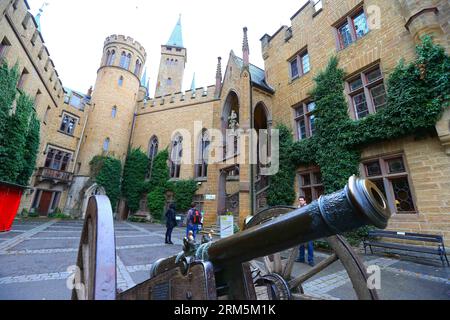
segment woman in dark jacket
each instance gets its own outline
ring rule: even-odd
[[[177,223],[176,224],[176,219],[175,204],[171,203],[165,215],[166,217],[166,227],[167,229],[165,239],[165,243],[168,244],[174,244],[171,240],[171,238],[172,232]]]

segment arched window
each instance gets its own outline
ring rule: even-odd
[[[201,178],[206,178],[207,176],[208,163],[208,159],[210,143],[210,138],[207,129],[203,129],[199,141],[198,155],[196,165],[196,177]]]
[[[149,158],[149,166],[147,175],[147,179],[150,179],[151,177],[154,161],[158,152],[158,148],[159,144],[158,139],[156,136],[154,136],[150,139],[149,146],[148,156]]]
[[[105,65],[109,65],[110,58],[111,54],[111,53],[108,49],[105,62]]]
[[[167,83],[168,86],[172,85],[173,81],[172,82],[172,78],[168,78],[166,83]]]
[[[139,59],[136,62],[136,64],[134,74],[138,76],[139,76],[141,69],[142,64]]]
[[[127,57],[127,55],[125,51],[123,51],[121,55],[120,63],[120,67],[127,69],[128,69],[129,65],[129,59],[128,57],[132,58],[131,57],[130,53]]]
[[[109,148],[110,140],[111,139],[107,138],[104,141],[103,146],[103,150],[104,152],[108,152]]]
[[[126,57],[125,61],[125,65],[124,67],[125,69],[129,69],[130,68],[131,58],[131,54],[129,53]]]
[[[112,117],[113,119],[116,118],[117,114],[117,108],[115,105],[112,109]]]
[[[123,82],[124,80],[123,76],[120,76],[119,80],[118,81],[118,85],[122,87],[123,86]]]
[[[113,65],[115,61],[115,50],[113,50],[110,52],[108,51],[107,57],[107,61],[106,65],[109,66]]]
[[[182,135],[177,134],[172,141],[172,147],[170,157],[170,177],[173,178],[180,178],[181,161],[183,153],[182,145],[183,139]]]

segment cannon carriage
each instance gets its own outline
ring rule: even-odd
[[[78,300],[309,300],[319,298],[305,293],[302,287],[303,283],[338,260],[342,263],[350,279],[357,298],[367,300],[378,299],[376,291],[367,287],[367,275],[365,267],[358,255],[340,234],[367,225],[373,225],[384,230],[391,215],[383,195],[379,189],[370,181],[351,177],[346,187],[341,191],[325,196],[303,208],[285,207],[276,207],[267,209],[252,217],[247,223],[243,231],[233,236],[213,242],[197,244],[185,239],[183,249],[178,255],[153,262],[148,280],[123,292],[118,292],[116,285],[116,259],[113,217],[108,198],[104,196],[95,196],[90,199],[83,229],[77,260],[78,272],[74,278],[74,287],[71,299]],[[334,253],[304,274],[293,276],[292,272],[297,248],[301,243],[326,238]]]

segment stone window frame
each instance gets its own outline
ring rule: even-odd
[[[345,84],[345,89],[349,105],[349,112],[352,119],[359,120],[371,114],[375,113],[382,108],[386,106],[387,98],[387,88],[385,82],[385,77],[379,61],[378,62],[357,72],[346,79]],[[355,97],[363,95],[366,106],[368,113],[362,117],[359,116],[356,108]],[[384,104],[376,106],[373,94],[373,90],[383,85],[385,100]],[[368,75],[376,71],[379,70],[379,76],[373,80],[369,80]],[[353,89],[351,84],[357,82],[359,77],[361,81],[361,86]],[[376,98],[382,97],[379,94]]]
[[[153,135],[150,140],[149,142],[148,155],[149,160],[149,164],[146,177],[147,180],[151,179],[154,162],[159,150],[159,140],[157,136]]]
[[[300,78],[309,73],[311,70],[310,56],[308,50],[307,46],[297,52],[294,56],[289,59],[288,60],[289,79],[291,83],[292,82]],[[306,55],[308,58],[308,65],[309,69],[305,72],[305,67],[303,59]],[[297,73],[295,76],[293,73],[293,64],[295,61],[297,68]]]
[[[302,196],[306,198],[308,205],[313,201],[318,199],[321,195],[325,194],[325,190],[322,179],[321,171],[319,167],[311,167],[304,170],[297,171],[297,176],[299,188],[299,197]],[[309,181],[305,181],[305,177],[308,177]],[[320,180],[316,179],[320,176]]]
[[[312,123],[315,122],[310,120],[317,118],[312,114],[315,108],[315,102],[309,98],[293,106],[294,117],[295,127],[295,137],[298,141],[310,138],[315,134],[312,130]],[[305,137],[301,136],[299,130],[299,123],[302,119],[305,123]],[[310,110],[308,106],[314,104],[314,109]],[[301,110],[301,113],[298,111]]]
[[[351,11],[337,22],[333,25],[335,32],[337,49],[338,51],[346,49],[348,47],[359,39],[367,35],[370,31],[369,25],[368,23],[367,14],[364,8],[363,3]],[[360,36],[358,36],[354,21],[359,15],[364,14],[365,19],[367,28],[367,32]],[[351,38],[349,43],[345,46],[344,40],[340,31],[346,24],[349,27],[350,37]]]
[[[181,169],[181,165],[183,154],[183,137],[181,134],[177,133],[171,141],[170,155],[169,159],[170,169],[170,178],[173,179],[180,179]]]
[[[107,139],[106,137],[103,143],[102,149],[104,153],[105,153],[109,152],[110,142],[111,144],[111,140],[108,136]]]
[[[418,213],[417,200],[411,178],[411,175],[407,164],[405,155],[402,151],[401,153],[394,153],[386,155],[376,156],[363,159],[360,164],[360,170],[361,176],[375,183],[385,196],[387,201],[387,205],[392,213],[399,216],[410,216]],[[399,211],[396,202],[392,181],[401,179],[405,179],[408,184],[411,201],[414,210],[408,211]],[[397,159],[401,159],[405,170],[397,173],[391,173],[389,170],[389,161],[395,160]],[[370,175],[368,172],[368,165],[378,162],[382,174],[374,175]]]
[[[198,142],[198,155],[197,160],[195,164],[195,175],[196,179],[206,180],[208,173],[208,161],[209,149],[211,145],[211,141],[208,130],[204,128],[201,132]]]
[[[46,151],[45,154],[46,155],[44,164],[44,168],[46,168],[59,171],[68,172],[69,172],[70,162],[73,161],[74,152],[72,151],[64,150],[60,148],[56,147],[52,145],[47,145]],[[57,153],[61,153],[61,156],[60,162],[57,169],[55,166],[55,157]],[[51,150],[55,151],[51,159],[49,159],[50,154]],[[64,162],[66,165],[62,171]],[[63,160],[68,156],[66,162]],[[50,161],[50,163],[47,162]]]
[[[61,116],[62,119],[61,122],[58,132],[65,134],[69,136],[74,137],[74,135],[76,128],[77,124],[79,124],[80,118],[76,116],[65,111],[64,110]],[[71,120],[75,120],[73,124],[73,126],[72,131],[68,130],[69,128],[69,126],[66,127],[68,128],[63,128],[64,121],[66,117],[68,118],[68,122],[69,124]]]

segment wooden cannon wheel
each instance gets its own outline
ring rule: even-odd
[[[334,251],[332,255],[316,265],[310,270],[305,273],[292,278],[292,272],[295,260],[298,254],[298,246],[287,251],[287,258],[283,261],[281,252],[266,257],[262,257],[264,264],[264,268],[262,268],[261,261],[253,260],[251,263],[255,284],[255,288],[258,298],[262,300],[272,299],[279,300],[318,300],[319,298],[304,293],[302,284],[338,260],[342,263],[351,281],[354,290],[358,299],[363,300],[378,300],[378,296],[376,290],[368,288],[367,283],[368,276],[363,262],[347,241],[341,236],[337,235],[325,239]],[[263,224],[279,216],[297,209],[298,208],[287,206],[278,206],[263,210],[256,215],[246,224],[245,230],[254,226]]]
[[[78,253],[77,264],[73,276],[73,283],[72,300],[116,300],[116,256],[115,247],[114,224],[111,206],[109,199],[105,196],[93,196],[89,200]]]

